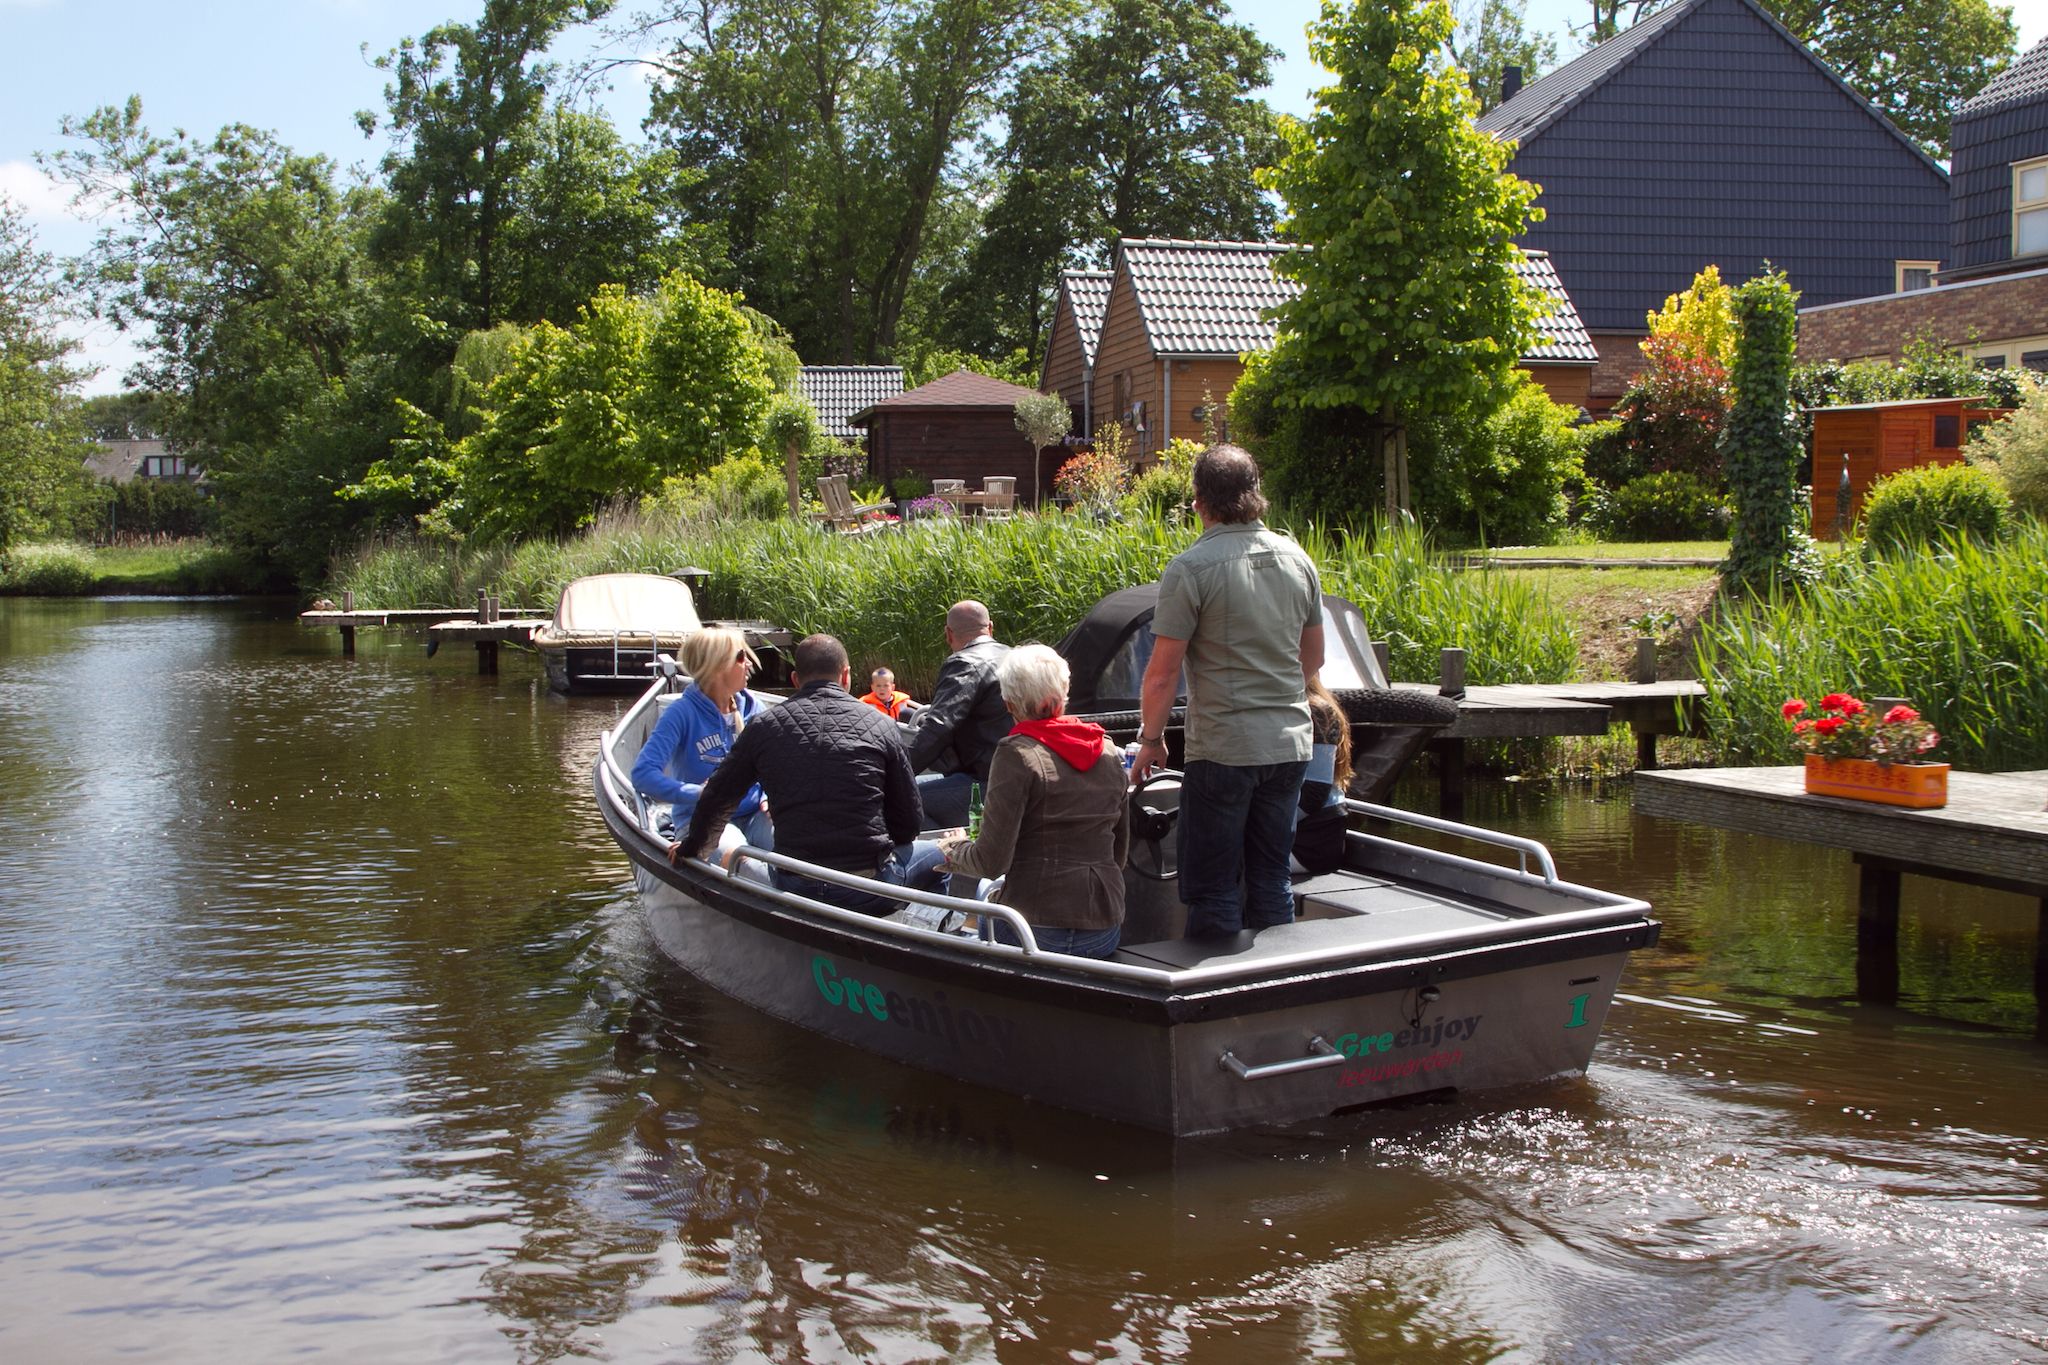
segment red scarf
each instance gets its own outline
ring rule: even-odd
[[[1048,719],[1016,721],[1011,733],[1025,735],[1038,741],[1078,771],[1088,771],[1103,754],[1106,732],[1097,724],[1062,715]]]

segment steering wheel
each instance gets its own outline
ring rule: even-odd
[[[1179,784],[1183,775],[1178,770],[1160,769],[1140,782],[1129,792],[1131,839],[1128,867],[1140,876],[1155,881],[1166,882],[1176,880],[1178,873],[1174,834],[1180,812],[1177,805],[1173,809],[1163,810],[1145,804],[1141,799],[1148,788],[1168,778]]]

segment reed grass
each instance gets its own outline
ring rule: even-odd
[[[330,596],[351,588],[359,603],[386,608],[465,605],[482,586],[507,603],[548,612],[566,583],[587,574],[626,571],[668,573],[688,565],[710,571],[698,605],[703,615],[768,619],[802,634],[826,630],[846,642],[857,672],[886,662],[913,696],[927,696],[944,654],[941,628],[946,607],[965,597],[984,601],[1005,641],[1057,643],[1103,595],[1156,579],[1168,560],[1193,541],[1195,531],[1153,515],[1137,514],[1104,525],[1082,516],[1046,515],[978,525],[943,517],[911,522],[890,533],[853,538],[788,521],[696,524],[629,510],[606,518],[583,537],[492,550],[394,540],[371,545],[337,566]],[[1358,601],[1376,637],[1392,641],[1395,677],[1434,679],[1442,646],[1466,648],[1471,682],[1555,681],[1570,677],[1576,658],[1571,627],[1539,587],[1516,575],[1456,571],[1446,566],[1413,529],[1370,536],[1330,535],[1311,526],[1298,536],[1323,571],[1326,589]]]
[[[1935,756],[1974,771],[2048,768],[2048,529],[2029,523],[2005,544],[1989,547],[1957,540],[1932,550],[1865,561],[1861,556],[1839,555],[1812,587],[1725,612],[1702,630],[1695,658],[1708,687],[1703,715],[1716,751],[1728,762],[1791,762],[1795,757],[1780,710],[1785,699],[1845,690],[1862,698],[1906,697],[1929,718],[1944,738]]]

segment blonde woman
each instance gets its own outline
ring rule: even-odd
[[[1352,774],[1350,722],[1340,705],[1318,676],[1305,689],[1312,720],[1312,752],[1298,798],[1291,857],[1295,870],[1317,873],[1336,871],[1343,861],[1348,823],[1342,804]]]
[[[746,688],[760,661],[739,630],[709,626],[685,640],[677,660],[691,680],[683,694],[670,703],[636,759],[632,775],[636,789],[650,801],[670,803],[674,830],[686,828],[707,780],[762,704]],[[742,841],[763,848],[772,846],[772,830],[761,788],[751,786],[734,810],[729,833],[734,848]]]

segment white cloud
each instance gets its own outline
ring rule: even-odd
[[[70,192],[66,187],[51,179],[31,162],[17,160],[0,163],[0,193],[15,203],[34,221],[50,222],[66,219]],[[0,0],[1,7],[13,0]]]

